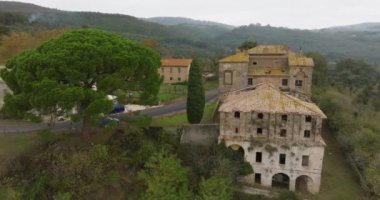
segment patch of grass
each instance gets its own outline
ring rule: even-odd
[[[187,89],[187,85],[170,85],[162,84],[160,87],[160,91],[158,95],[160,101],[163,102],[171,101],[177,99],[186,97]],[[204,81],[204,87],[205,91],[213,90],[214,89],[218,88],[218,81]]]
[[[183,94],[174,94],[164,93],[160,93],[158,96],[160,101],[163,102],[165,102],[177,99],[181,97],[185,97],[184,96]]]
[[[202,121],[201,123],[211,123],[213,115],[213,113],[217,104],[217,102],[213,102],[207,105],[206,106],[204,110]]]
[[[5,169],[10,161],[27,150],[31,148],[35,145],[37,145],[40,140],[39,136],[37,134],[33,133],[19,133],[15,134],[0,134],[0,161],[1,159],[0,166],[0,174]]]
[[[218,88],[219,84],[218,80],[213,80],[215,81],[204,81],[204,87],[205,91],[216,89]]]
[[[161,102],[165,102],[177,99],[186,96],[187,88],[187,86],[185,85],[169,85],[163,84],[160,86],[160,90],[158,95],[159,99]]]
[[[152,124],[152,126],[156,126],[169,127],[178,126],[188,124],[187,117],[186,113],[184,112],[185,113],[181,113],[166,117],[164,117],[153,119]],[[210,123],[212,119],[212,115],[216,105],[216,102],[212,102],[212,103],[206,105],[203,116],[202,121],[202,123]]]
[[[355,200],[367,199],[357,180],[347,162],[342,152],[337,143],[336,139],[325,128],[323,136],[326,141],[327,145],[323,162],[322,179],[320,193],[317,195],[302,195],[305,199],[320,200],[334,199]]]

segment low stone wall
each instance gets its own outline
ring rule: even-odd
[[[215,144],[218,142],[219,130],[219,124],[194,124],[192,125],[187,125],[182,128],[181,143],[182,144],[189,144],[206,145]]]

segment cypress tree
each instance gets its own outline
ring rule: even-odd
[[[188,89],[187,100],[187,116],[188,122],[192,124],[199,123],[200,123],[202,118],[205,105],[205,95],[199,63],[197,59],[194,59],[191,65],[191,66],[189,74]]]

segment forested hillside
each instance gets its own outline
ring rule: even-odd
[[[359,177],[362,187],[370,194],[374,195],[378,198],[380,194],[380,128],[379,123],[380,117],[379,113],[380,109],[380,85],[379,79],[380,75],[378,71],[375,67],[360,60],[348,59],[340,60],[336,65],[329,68],[327,66],[327,60],[317,53],[309,53],[308,55],[314,58],[316,63],[315,72],[313,76],[313,98],[326,113],[328,117],[327,123],[329,128],[337,139],[340,146],[344,151],[349,164],[352,164],[354,176]]]
[[[139,41],[146,40],[155,40],[157,50],[159,50],[163,56],[182,57],[202,56],[212,59],[217,59],[228,54],[233,53],[235,48],[244,41],[249,40],[254,40],[260,43],[284,43],[289,45],[293,50],[314,51],[319,51],[330,59],[336,60],[343,58],[360,58],[376,65],[380,57],[380,32],[376,24],[356,26],[351,27],[357,32],[339,31],[331,31],[334,30],[347,30],[341,27],[338,29],[308,30],[302,30],[256,25],[243,26],[235,28],[231,30],[230,26],[218,23],[200,21],[183,18],[154,18],[149,20],[158,22],[158,24],[126,15],[97,13],[91,12],[69,12],[46,8],[34,5],[14,2],[0,2],[0,12],[15,12],[24,16],[27,20],[19,26],[12,26],[10,30],[28,30],[32,29],[70,27],[68,28],[89,27],[98,28],[123,34],[131,38]],[[370,27],[371,31],[367,31]]]

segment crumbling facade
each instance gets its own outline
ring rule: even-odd
[[[292,51],[285,45],[261,45],[246,51],[236,53],[235,55],[229,56],[219,61],[219,90],[222,93],[248,87],[264,82],[269,82],[283,91],[293,92],[300,95],[307,96],[311,96],[312,73],[314,64],[312,59],[304,56],[302,52],[296,53]]]
[[[269,187],[276,186],[283,187],[293,190],[307,191],[311,193],[318,193],[320,186],[325,143],[321,135],[322,131],[322,120],[326,118],[325,114],[315,104],[310,101],[312,69],[313,65],[312,59],[293,53],[284,46],[259,46],[244,53],[240,53],[220,60],[220,81],[221,103],[219,109],[220,129],[219,142],[223,142],[232,149],[241,151],[244,155],[245,160],[251,164],[255,174],[245,177],[249,182]]]

